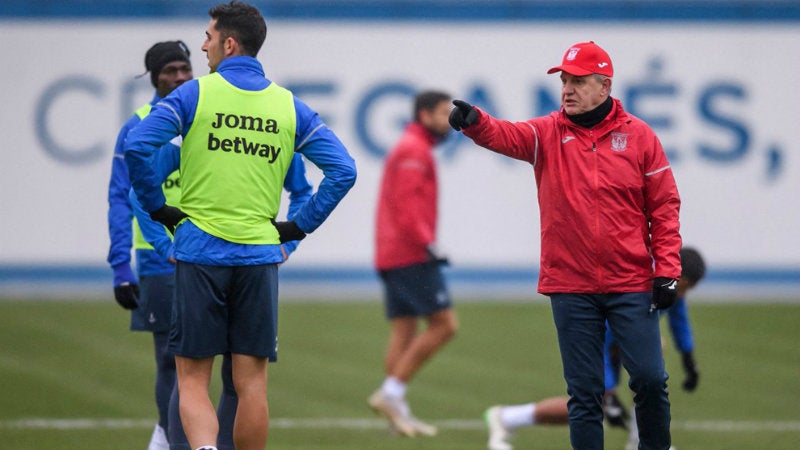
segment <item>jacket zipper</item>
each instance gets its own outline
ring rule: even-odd
[[[600,207],[599,188],[599,164],[597,152],[597,145],[594,133],[590,131],[590,136],[592,140],[592,150],[594,158],[593,182],[595,191],[595,209],[594,214],[595,224],[595,238],[600,237],[599,211]],[[602,269],[601,258],[600,239],[594,239],[596,245],[595,250],[596,259],[597,263],[596,268],[596,283],[598,287],[598,292],[604,292],[604,284],[602,280]]]

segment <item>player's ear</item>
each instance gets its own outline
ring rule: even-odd
[[[612,83],[612,79],[609,77],[605,77],[602,84],[607,93],[610,93],[611,91]]]
[[[240,48],[239,49],[239,44],[232,35],[225,38],[223,43],[223,47],[226,56],[232,56],[240,54],[239,52]]]

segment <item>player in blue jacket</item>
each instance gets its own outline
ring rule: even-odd
[[[238,398],[234,439],[237,450],[264,449],[267,441],[269,418],[267,396],[267,364],[277,360],[278,266],[284,259],[281,243],[302,239],[325,221],[356,181],[356,165],[341,142],[312,109],[266,77],[256,57],[266,37],[266,23],[258,8],[239,1],[212,6],[203,47],[212,73],[184,84],[156,105],[150,115],[133,130],[125,144],[125,155],[136,196],[150,216],[175,231],[176,287],[169,347],[175,354],[180,400],[181,422],[192,449],[216,450],[219,423],[208,393],[215,354],[232,353],[233,379]],[[287,221],[277,221],[283,182],[294,153],[300,153],[323,171],[323,179],[313,196]],[[180,156],[181,192],[180,208],[168,204],[151,163],[155,153],[175,136],[182,136]]]
[[[169,397],[176,380],[174,356],[167,349],[171,312],[174,266],[168,259],[160,255],[144,240],[135,221],[128,195],[131,188],[128,167],[124,160],[124,143],[131,131],[147,116],[154,105],[183,83],[193,78],[189,50],[182,41],[157,42],[145,54],[145,66],[156,92],[151,101],[139,109],[123,126],[118,135],[115,147],[108,193],[108,223],[110,239],[110,247],[107,260],[113,270],[114,297],[121,307],[131,311],[130,329],[134,331],[150,331],[153,337],[156,364],[155,395],[159,418],[147,450],[166,450],[168,446],[166,436]],[[131,269],[131,248],[136,252],[136,273]],[[164,149],[177,149],[173,143],[165,142]],[[168,186],[160,184],[159,189],[170,191]]]
[[[688,291],[694,288],[705,277],[706,267],[704,259],[697,249],[690,247],[683,247],[680,251],[682,272],[677,287],[677,299],[674,305],[658,313],[667,315],[669,326],[675,347],[681,355],[682,365],[685,373],[685,377],[682,383],[682,388],[688,392],[692,392],[697,388],[700,376],[694,356],[695,347],[686,298]],[[621,358],[611,335],[607,329],[606,342],[606,349],[604,357],[606,366],[605,371],[606,392],[604,410],[610,422],[624,425],[628,420],[625,410],[615,393],[619,380]],[[632,408],[629,439],[626,445],[626,450],[637,450],[639,445],[638,425]],[[615,419],[614,414],[608,411],[619,412],[619,416]]]
[[[218,450],[235,450],[233,442],[233,429],[238,400],[233,383],[231,353],[223,354],[221,369],[222,386],[217,407],[217,415],[219,423],[219,434],[217,440]],[[130,201],[144,239],[151,244],[159,255],[174,263],[174,248],[172,236],[162,224],[154,221],[145,213],[137,199],[133,190],[130,190]],[[284,181],[284,188],[289,194],[288,219],[292,219],[297,210],[312,196],[313,188],[305,176],[305,166],[300,154],[295,154]],[[179,396],[176,384],[170,397],[168,427],[167,431],[170,450],[192,450],[181,425],[179,414]],[[164,148],[155,155],[153,166],[158,176],[164,179],[166,184],[170,179],[179,188],[180,178],[178,172],[180,162],[179,147],[175,145]],[[282,244],[286,260],[297,247],[300,241],[291,241]],[[180,142],[179,137],[172,142]],[[176,207],[180,203],[176,201]]]

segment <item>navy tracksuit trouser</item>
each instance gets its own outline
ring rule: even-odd
[[[641,450],[668,450],[671,444],[670,431],[670,407],[666,382],[668,377],[664,367],[661,343],[658,311],[650,311],[651,292],[638,293],[608,294],[554,294],[550,296],[554,321],[557,329],[564,374],[570,399],[568,403],[571,442],[573,450],[602,450],[604,446],[602,400],[605,391],[603,354],[606,320],[621,350],[623,365],[630,375],[630,387],[635,393],[634,399]]]

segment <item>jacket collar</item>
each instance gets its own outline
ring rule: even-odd
[[[229,70],[245,70],[252,71],[263,77],[264,75],[264,71],[260,62],[255,58],[248,56],[233,56],[227,58],[220,62],[219,66],[217,68],[217,72],[223,73]]]
[[[568,119],[562,107],[558,115],[559,121],[564,125],[575,131],[579,131],[583,133],[590,132],[598,136],[602,136],[617,128],[623,124],[630,122],[630,117],[624,109],[620,100],[612,97],[613,103],[612,108],[608,115],[599,123],[589,129],[578,126]]]

